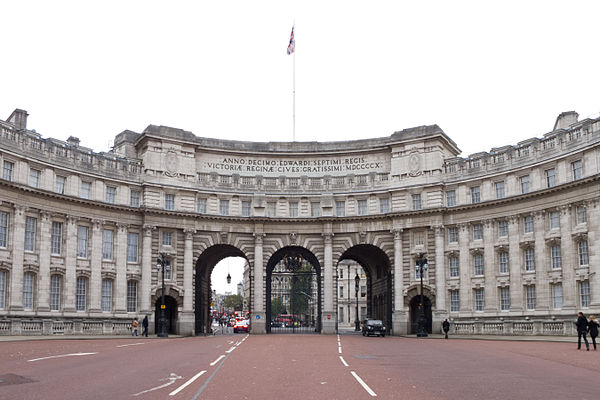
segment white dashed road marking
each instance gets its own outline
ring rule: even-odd
[[[344,366],[348,367],[349,366],[342,356],[339,356],[340,359]]]
[[[28,360],[28,362],[40,361],[41,360],[59,358],[74,356],[78,356],[93,355],[98,353],[96,352],[92,352],[94,353],[75,353],[59,355],[44,357],[33,359]]]
[[[214,366],[216,364],[222,359],[226,356],[224,355],[219,356],[215,361],[214,361],[210,363],[210,366]]]
[[[206,370],[203,370],[191,378],[186,382],[178,388],[170,393],[169,392],[169,396],[173,396],[180,392],[182,390],[193,382],[199,377],[205,373],[206,373]]]
[[[353,371],[351,371],[351,373],[355,378],[363,387],[372,397],[376,397],[377,396],[375,392]]]

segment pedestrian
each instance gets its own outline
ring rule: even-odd
[[[589,351],[589,343],[586,336],[588,328],[588,322],[586,318],[581,311],[580,313],[579,311],[578,316],[576,323],[578,335],[578,350],[582,349],[581,348],[581,338],[583,337],[586,346],[586,350]]]
[[[132,329],[132,336],[138,336],[138,322],[137,318],[134,318],[131,325]]]
[[[143,330],[142,336],[148,337],[148,317],[146,314],[142,322]]]
[[[445,334],[445,339],[448,339],[448,332],[450,328],[450,325],[447,319],[445,319],[442,325],[443,330]]]
[[[598,321],[595,317],[594,315],[591,315],[588,323],[589,327],[588,329],[593,345],[595,352],[597,349],[596,342],[596,338],[598,335],[599,325],[600,325]]]

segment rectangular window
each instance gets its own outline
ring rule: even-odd
[[[498,237],[507,237],[508,235],[508,221],[499,221],[498,224]]]
[[[113,252],[114,232],[111,230],[104,230],[103,232],[102,247],[102,256],[103,260],[112,260],[113,258]]]
[[[39,187],[40,171],[35,169],[30,169],[29,180],[29,186],[36,188],[38,188]]]
[[[422,208],[421,198],[421,194],[413,194],[412,197],[413,210],[421,210]]]
[[[81,182],[81,192],[80,194],[81,198],[88,199],[92,198],[91,197],[91,183],[89,182]]]
[[[229,215],[229,200],[220,200],[219,203],[219,207],[220,215]]]
[[[56,176],[55,181],[55,192],[59,194],[64,194],[65,192],[65,188],[66,178],[62,176]]]
[[[580,286],[580,291],[581,307],[589,307],[590,303],[590,293],[589,282],[590,281],[586,280],[585,281],[581,281]]]
[[[35,246],[36,226],[37,222],[36,218],[30,217],[26,217],[25,236],[24,250],[27,251],[31,251],[31,252],[35,251]]]
[[[127,312],[136,312],[137,310],[137,282],[135,281],[128,281],[127,284]]]
[[[76,283],[76,311],[86,311],[86,297],[87,281],[87,277],[78,277]]]
[[[552,269],[561,269],[562,265],[561,264],[561,246],[559,245],[554,245],[552,246],[551,247],[551,261]]]
[[[449,273],[450,277],[458,277],[459,275],[459,258],[454,256],[450,257],[449,258]]]
[[[202,214],[206,214],[207,204],[207,199],[203,198],[199,198],[197,201],[197,212]]]
[[[266,216],[269,217],[275,217],[276,215],[276,202],[267,202],[266,212]]]
[[[452,228],[448,228],[448,239],[449,243],[454,243],[458,242],[458,228],[456,227],[450,227]]]
[[[572,168],[572,170],[573,180],[577,180],[581,179],[583,175],[582,172],[582,162],[583,161],[580,160],[576,161],[571,164]]]
[[[589,265],[588,244],[587,240],[583,240],[578,242],[578,247],[579,265],[581,266],[585,266]]]
[[[501,199],[505,197],[505,183],[503,182],[496,182],[495,185],[496,193],[496,197],[497,199]]]
[[[165,194],[165,209],[168,210],[174,210],[175,201],[175,197],[174,194]]]
[[[550,169],[545,171],[546,180],[546,184],[548,188],[554,187],[556,184],[556,182],[555,169]]]
[[[162,245],[165,246],[172,246],[172,232],[162,232]]]
[[[83,258],[87,258],[88,250],[88,227],[84,226],[78,226],[77,233],[77,257]]]
[[[473,240],[482,240],[483,238],[483,229],[482,224],[474,224],[473,227]]]
[[[528,310],[534,310],[536,307],[536,287],[533,285],[529,286],[526,286],[526,305]]]
[[[4,212],[0,212],[0,247],[5,249],[8,245],[8,213]]]
[[[339,297],[342,298],[344,297],[344,288],[345,287],[341,286],[339,288]]]
[[[337,217],[341,217],[345,216],[345,201],[337,201],[335,202],[336,206],[336,215]]]
[[[134,263],[138,261],[138,234],[136,233],[128,233],[127,261],[130,262],[134,262]]]
[[[3,163],[3,179],[8,181],[12,181],[13,179],[14,163],[5,160]]]
[[[501,287],[500,290],[500,300],[501,310],[506,311],[510,310],[510,292],[509,287]]]
[[[60,222],[52,221],[51,242],[51,255],[61,255],[62,239],[62,230],[63,224]]]
[[[344,307],[339,307],[338,322],[340,323],[344,323]]]
[[[116,192],[116,188],[114,187],[107,186],[106,189],[106,194],[105,199],[106,203],[114,204],[115,202]]]
[[[509,272],[509,253],[505,251],[501,251],[498,255],[499,263],[499,273],[505,274]]]
[[[525,217],[524,218],[524,233],[532,233],[534,229],[533,217],[531,216],[527,216]]]
[[[520,177],[521,193],[524,194],[529,193],[530,191],[530,180],[529,175],[524,176]]]
[[[484,309],[485,304],[484,299],[484,288],[474,289],[475,295],[475,310],[478,311],[483,311]]]
[[[358,200],[358,215],[367,215],[367,200]]]
[[[311,202],[311,216],[314,217],[319,217],[321,212],[321,207],[320,202]]]
[[[290,202],[289,205],[289,216],[293,218],[299,217],[298,216],[298,202]]]
[[[32,310],[33,308],[34,281],[35,276],[31,273],[25,273],[23,276],[23,308],[26,310]]]
[[[249,201],[242,201],[242,216],[249,217],[251,214],[251,202]]]
[[[101,300],[101,308],[102,312],[108,312],[112,311],[112,297],[113,281],[109,279],[102,279]]]
[[[479,275],[483,275],[484,273],[484,259],[483,254],[477,254],[473,256],[474,270],[474,275],[478,276]]]
[[[480,187],[478,186],[476,186],[471,188],[471,199],[473,204],[481,202],[480,191]]]
[[[556,229],[560,227],[560,215],[558,211],[554,211],[549,214],[550,229]]]
[[[50,276],[50,311],[60,311],[61,286],[61,276],[55,274]]]
[[[552,289],[552,303],[553,309],[562,309],[563,301],[563,297],[562,284],[558,283],[556,284],[551,285]]]
[[[460,309],[460,307],[459,290],[450,290],[450,311],[453,312],[458,312]]]
[[[527,248],[525,251],[525,270],[528,271],[535,271],[535,253],[533,248]]]
[[[130,206],[133,207],[140,207],[141,192],[136,190],[130,190]]]
[[[456,206],[456,191],[454,190],[449,190],[451,191],[447,191],[446,195],[447,201],[447,205],[448,207],[452,207]]]
[[[578,205],[576,209],[576,220],[577,224],[583,224],[587,222],[586,207],[585,205]]]
[[[6,300],[6,287],[7,283],[6,278],[7,274],[5,270],[0,270],[0,309],[4,309],[5,308]]]
[[[387,198],[380,198],[380,213],[385,214],[389,213],[390,211],[390,206],[389,199]]]

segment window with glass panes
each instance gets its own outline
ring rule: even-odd
[[[199,198],[197,201],[197,212],[202,214],[206,214],[207,204],[207,199],[203,198]]]
[[[29,180],[29,186],[36,188],[38,188],[39,187],[40,171],[35,169],[30,169]]]
[[[275,217],[276,215],[276,202],[267,202],[266,212],[266,216],[269,217]]]
[[[550,169],[545,171],[546,182],[546,186],[549,188],[555,186],[556,184],[556,182],[555,169]]]
[[[37,220],[32,217],[26,217],[25,236],[24,251],[35,251],[35,244],[36,228]]]
[[[106,229],[108,230],[103,230],[102,249],[102,256],[103,260],[112,260],[113,258],[114,231]]]
[[[339,320],[338,322],[342,323],[346,322],[344,320],[344,307],[339,307]]]
[[[535,269],[535,253],[533,248],[528,248],[524,250],[525,266],[525,270],[528,271],[534,271]]]
[[[535,285],[529,285],[531,286],[526,286],[526,305],[528,310],[534,310],[536,307],[536,289]]]
[[[130,262],[137,262],[138,260],[138,233],[128,233],[127,261]]]
[[[127,312],[136,312],[137,310],[137,281],[133,281],[131,280],[127,282]]]
[[[584,205],[580,205],[576,207],[576,220],[577,224],[582,224],[587,222],[586,210],[586,206]]]
[[[108,203],[114,204],[115,203],[116,189],[115,187],[107,186],[106,189],[105,198],[105,202]]]
[[[175,198],[174,194],[165,194],[165,209],[168,210],[174,210]]]
[[[471,197],[472,203],[478,203],[481,201],[480,192],[480,187],[478,186],[476,186],[471,188]]]
[[[449,243],[454,243],[458,242],[458,228],[456,227],[450,227],[452,228],[448,228],[448,239]]]
[[[130,206],[133,207],[140,207],[140,201],[141,195],[140,191],[134,190],[130,190]]]
[[[289,205],[289,216],[293,218],[298,217],[298,202],[290,202]]]
[[[52,222],[51,241],[51,254],[56,255],[61,255],[62,239],[62,230],[63,224],[60,222],[54,221]]]
[[[506,311],[510,309],[510,292],[509,287],[501,287],[500,290],[500,302],[501,310]]]
[[[418,210],[422,209],[421,196],[421,194],[413,194],[412,196],[413,210]]]
[[[55,192],[60,194],[64,194],[66,179],[65,177],[61,176],[56,176],[55,181]]]
[[[571,164],[573,180],[578,180],[582,178],[582,162],[583,161],[580,160],[576,161]]]
[[[4,212],[0,212],[0,247],[5,248],[8,246],[8,213]]]
[[[550,250],[551,256],[551,263],[552,269],[559,269],[562,267],[561,258],[561,247],[562,246],[554,244],[556,245],[552,245]]]
[[[219,207],[220,215],[229,215],[229,200],[220,200],[219,203]]]
[[[90,199],[91,195],[91,183],[89,182],[81,182],[81,184],[80,197],[86,199]]]
[[[563,304],[563,296],[562,285],[561,283],[551,284],[552,305],[553,309],[561,309]]]
[[[51,311],[60,311],[61,287],[61,276],[56,274],[52,274],[50,278],[50,302],[49,306]]]
[[[76,285],[76,311],[86,311],[86,300],[87,282],[87,278],[81,276],[77,278]]]
[[[549,219],[550,229],[556,229],[560,227],[560,215],[558,211],[554,211],[549,213]]]
[[[311,216],[314,217],[319,217],[321,212],[321,207],[320,202],[312,202],[310,203],[311,209]]]
[[[497,199],[501,199],[505,197],[505,184],[502,180],[502,182],[496,182],[495,185],[496,193],[496,197]]]
[[[3,179],[8,181],[12,181],[13,180],[14,162],[4,161],[3,164]]]
[[[472,228],[473,230],[473,240],[482,240],[483,238],[483,228],[482,224],[474,224]]]
[[[336,215],[337,217],[341,217],[345,216],[345,201],[337,201],[335,202],[336,206]]]
[[[530,180],[529,175],[528,175],[520,177],[521,194],[525,194],[530,192]]]
[[[162,245],[165,246],[172,246],[172,232],[162,232]]]
[[[108,312],[112,311],[112,299],[113,285],[113,281],[109,279],[102,279],[101,298],[101,310],[104,312]]]
[[[451,290],[449,291],[450,295],[450,311],[453,312],[458,312],[460,309],[460,307],[459,290]]]
[[[581,307],[589,307],[590,303],[590,291],[589,282],[590,281],[586,280],[580,282],[580,297]]]
[[[524,233],[532,233],[534,229],[534,225],[533,216],[525,216],[523,222],[524,220]]]
[[[506,251],[501,251],[498,253],[499,269],[499,273],[503,273],[504,274],[509,272],[509,253]]]
[[[449,190],[451,191],[447,191],[446,195],[447,201],[447,206],[450,207],[456,206],[456,191],[454,190]]]
[[[251,202],[249,201],[242,201],[242,216],[249,217],[251,214]]]
[[[357,205],[358,203],[358,215],[366,215],[367,213],[367,200],[358,200]]]
[[[585,266],[589,265],[588,244],[587,240],[583,240],[578,242],[578,251],[579,265],[581,266]]]
[[[477,275],[483,275],[484,273],[484,259],[483,254],[476,254],[473,256],[474,270],[474,274]]]
[[[34,292],[35,274],[28,272],[23,275],[23,294],[22,298],[23,304],[23,308],[26,310],[33,310],[33,296]]]
[[[499,221],[498,224],[498,237],[507,237],[508,235],[508,221]]]
[[[88,252],[88,226],[78,226],[77,233],[77,257],[83,258],[87,258]]]
[[[379,199],[380,205],[380,213],[385,214],[390,212],[389,199],[387,198],[381,198]]]
[[[484,290],[483,288],[474,289],[475,306],[475,310],[478,311],[483,311],[484,309],[485,304],[484,299]]]
[[[449,273],[450,277],[458,277],[459,275],[459,258],[455,256],[451,256],[450,258],[449,256]]]
[[[7,272],[4,270],[0,270],[0,309],[4,309],[5,307],[6,302],[6,298]]]

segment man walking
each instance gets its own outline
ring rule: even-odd
[[[142,322],[143,330],[142,336],[148,337],[148,317],[146,314]]]
[[[448,339],[448,333],[450,326],[450,325],[447,319],[445,319],[442,325],[443,330],[445,334],[445,339]]]
[[[578,350],[582,349],[581,348],[581,338],[583,337],[586,346],[586,350],[589,351],[589,343],[587,339],[588,322],[586,318],[581,311],[578,314],[578,318],[576,322],[577,329],[578,335]]]

